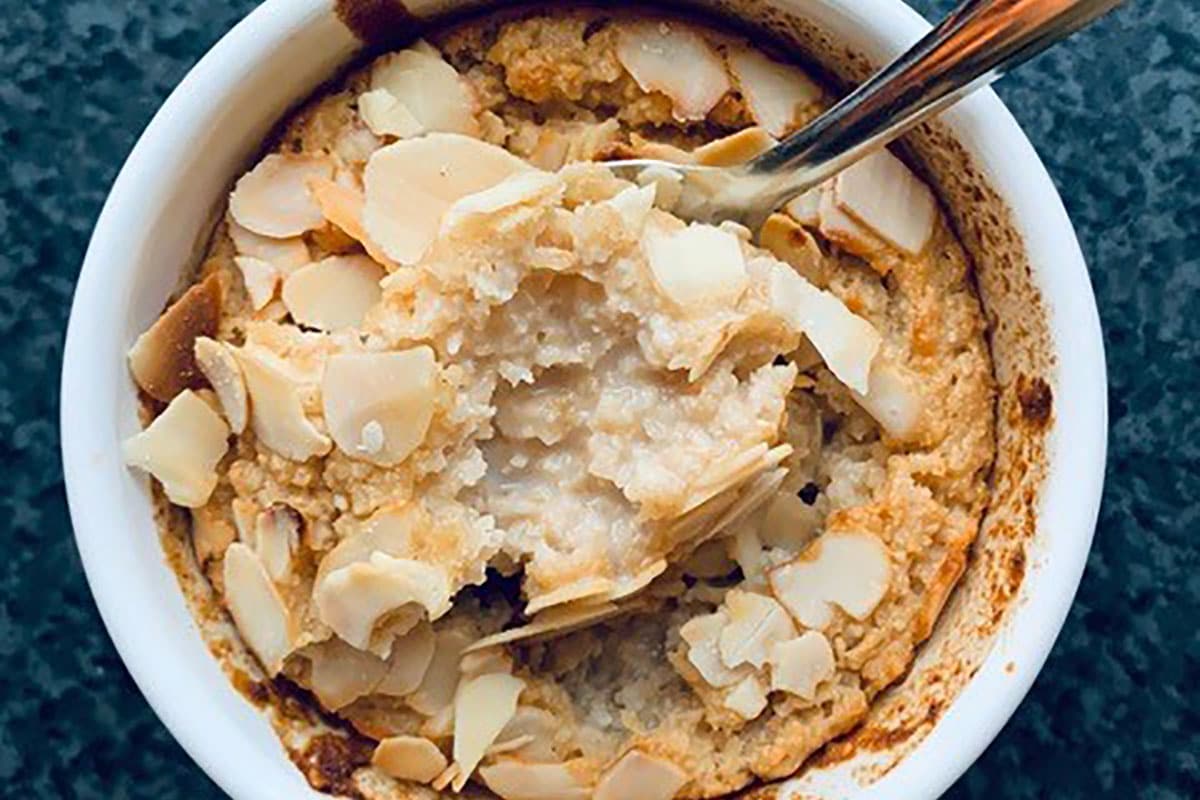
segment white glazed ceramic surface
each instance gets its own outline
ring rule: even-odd
[[[119,442],[138,429],[137,397],[124,360],[129,344],[157,315],[204,243],[224,193],[280,115],[352,57],[359,44],[334,15],[331,0],[267,0],[219,42],[187,76],[148,126],[118,177],[96,227],[77,286],[66,344],[62,384],[62,446],[70,509],[85,570],[103,619],[127,667],[155,711],[191,756],[224,790],[239,800],[317,797],[287,758],[266,720],[233,689],[199,635],[160,546],[145,478],[122,467]],[[866,790],[850,779],[851,764],[801,779],[805,792],[825,797],[932,798],[944,791],[986,747],[1026,693],[1063,623],[1085,563],[1098,509],[1104,467],[1106,423],[1104,358],[1094,299],[1074,232],[1047,173],[1011,116],[992,92],[984,90],[960,104],[943,117],[1011,209],[1047,308],[1056,366],[1051,379],[1058,411],[1048,444],[1049,477],[1043,488],[1033,561],[1018,600],[983,666],[924,741],[891,772]],[[929,25],[899,0],[792,0],[797,12],[875,63],[886,61],[921,35]],[[1021,666],[1014,676],[1003,669],[1013,660]]]

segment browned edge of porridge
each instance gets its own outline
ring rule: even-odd
[[[905,139],[907,159],[934,188],[972,262],[984,309],[999,393],[996,411],[997,451],[990,504],[964,574],[906,678],[877,697],[860,727],[823,747],[804,768],[818,769],[867,753],[873,754],[855,776],[865,784],[883,776],[922,741],[981,665],[1018,594],[1030,562],[1040,488],[1046,473],[1046,437],[1053,419],[1052,372],[1055,365],[1044,307],[1012,215],[969,155],[944,126],[935,123],[923,125]],[[267,713],[289,756],[316,788],[341,796],[356,796],[350,774],[370,758],[372,743],[318,707],[285,679],[265,681],[191,554],[187,514],[170,506],[157,483],[154,494],[164,549],[212,654],[222,663],[240,692]],[[823,66],[809,71],[843,85],[863,80],[876,67],[807,22],[782,9],[778,0],[702,0],[662,5],[713,19],[721,26],[751,33],[765,51],[777,55],[801,53]],[[423,18],[432,8],[406,8],[399,0],[338,0],[338,15],[373,53],[415,39],[425,28],[447,22],[447,15]],[[778,796],[777,784],[744,789],[740,796],[762,800]],[[468,3],[466,11],[524,10],[520,5]],[[437,798],[439,794],[426,787],[413,787],[412,798]],[[470,784],[463,797],[489,796]],[[1032,666],[1015,663],[1005,669],[1010,675]],[[452,17],[467,16],[460,8]]]

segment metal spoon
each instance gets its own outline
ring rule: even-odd
[[[733,167],[684,166],[650,158],[607,162],[622,177],[645,180],[656,171],[667,170],[682,177],[682,196],[676,212],[691,219],[713,221],[732,219],[756,224],[788,200],[817,185],[973,91],[1063,39],[1118,5],[1121,0],[966,0],[916,44],[814,121],[746,164]]]

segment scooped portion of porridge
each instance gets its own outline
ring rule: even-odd
[[[233,186],[226,215],[194,280],[132,347],[129,364],[146,400],[146,429],[125,442],[126,461],[153,474],[164,502],[190,509],[193,552],[265,676],[295,683],[377,746],[353,774],[354,791],[367,798],[426,797],[479,784],[507,800],[660,800],[709,797],[794,772],[813,751],[859,722],[875,695],[905,672],[961,573],[985,503],[993,449],[991,368],[965,256],[927,188],[895,154],[879,152],[770,217],[760,230],[688,222],[669,172],[621,181],[599,161],[633,155],[714,164],[744,161],[817,114],[831,97],[798,68],[771,59],[742,40],[685,22],[588,11],[557,11],[474,21],[375,60],[299,110],[274,146]]]

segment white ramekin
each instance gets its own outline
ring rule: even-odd
[[[77,542],[94,597],[118,651],[147,700],[184,748],[225,791],[239,800],[317,797],[286,757],[268,723],[232,687],[204,645],[161,549],[145,479],[122,467],[119,443],[138,428],[137,400],[124,357],[133,339],[155,318],[202,246],[223,195],[279,116],[353,56],[360,44],[336,18],[331,0],[267,0],[214,46],[165,102],[129,156],[99,217],[77,286],[67,336],[62,382],[62,446],[67,489]],[[944,120],[1009,208],[1045,306],[1055,363],[1052,380],[1057,411],[1047,444],[1048,477],[1041,488],[1036,539],[1038,559],[986,660],[926,738],[881,779],[862,789],[843,768],[804,782],[806,797],[931,798],[945,790],[987,746],[1024,696],[1060,630],[1082,573],[1096,520],[1104,470],[1106,427],[1104,356],[1093,293],[1071,224],[1044,167],[1010,114],[991,91],[981,91],[944,115]],[[866,59],[880,64],[918,38],[929,25],[899,0],[790,0],[787,4]]]

